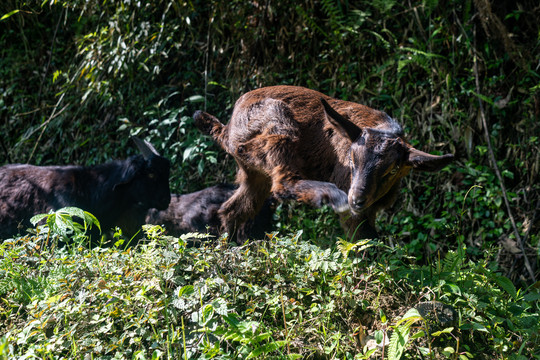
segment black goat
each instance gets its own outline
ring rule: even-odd
[[[144,222],[147,211],[151,208],[166,209],[170,201],[169,177],[170,167],[169,160],[161,156],[150,143],[136,138],[132,138],[143,155],[136,155],[124,160],[118,160],[94,166],[36,166],[24,164],[13,164],[0,167],[0,238],[16,235],[22,227],[30,226],[29,220],[33,215],[68,206],[79,207],[93,214],[100,222],[102,231],[106,231],[116,226],[120,227],[126,235],[131,236],[136,233]]]
[[[205,233],[208,232],[213,235],[219,236],[221,223],[218,212],[223,203],[229,199],[237,188],[237,186],[230,184],[220,184],[193,193],[181,195],[172,194],[171,198],[171,202],[168,208],[160,211],[156,209],[149,210],[145,221],[150,224],[164,225],[168,234],[174,236],[179,236],[184,233],[195,232]],[[240,227],[235,235],[238,242],[242,242],[248,239],[263,239],[266,232],[271,232],[272,218],[272,201],[268,198],[261,210],[253,220],[247,222]]]

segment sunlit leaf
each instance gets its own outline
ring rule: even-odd
[[[0,21],[4,20],[19,12],[20,10],[18,9],[16,9],[12,11],[6,14],[4,14],[1,18],[0,16]]]

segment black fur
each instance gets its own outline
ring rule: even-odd
[[[119,160],[91,167],[79,166],[37,166],[22,164],[7,165],[0,167],[0,238],[16,235],[31,225],[29,219],[34,215],[69,206],[79,207],[93,214],[100,222],[102,231],[106,231],[118,225],[128,237],[134,235],[144,222],[147,211],[151,208],[166,209],[170,201],[169,177],[170,161],[156,154],[147,158],[140,155],[133,156],[125,160]]]
[[[224,202],[228,200],[237,188],[237,186],[230,184],[221,184],[192,193],[181,195],[172,194],[171,198],[171,202],[168,208],[164,210],[150,209],[146,218],[147,223],[152,224],[163,225],[168,233],[173,236],[179,236],[186,233],[193,232],[208,233],[215,236],[221,235],[220,228],[221,223],[218,214],[219,209]],[[236,230],[236,237],[237,241],[242,242],[248,239],[263,239],[266,233],[271,231],[272,219],[272,213],[271,200],[267,200],[260,211],[254,219],[244,224]]]

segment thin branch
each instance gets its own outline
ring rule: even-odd
[[[53,111],[47,120],[40,126],[42,130],[35,144],[30,156],[28,160],[28,163],[30,163],[32,158],[39,143],[43,134],[51,120],[52,120],[62,113],[68,106],[69,104],[65,106],[58,112],[56,112],[57,109],[64,97],[65,93],[63,93],[56,104],[53,110]]]
[[[54,54],[55,46],[56,39],[58,30],[63,16],[66,10],[64,6],[60,15],[57,23],[55,29],[52,40],[50,51],[50,55],[44,72],[41,80],[38,92],[37,101],[38,107],[41,102],[42,92],[45,81],[49,71],[51,62]],[[32,118],[32,120],[33,120],[35,116],[35,112]]]
[[[490,138],[487,122],[482,100],[478,97],[479,110],[484,130],[484,134],[488,147],[489,156],[493,166],[493,168],[499,181],[505,204],[510,221],[521,251],[524,258],[525,266],[533,282],[536,282],[535,275],[525,251],[524,244],[518,230],[512,213],[503,179],[497,164]],[[475,78],[476,90],[478,94],[481,94],[477,62],[478,56],[476,48],[476,26],[473,30],[474,37],[473,41],[474,41],[472,49],[473,51],[473,70]]]
[[[207,108],[208,86],[208,76],[209,60],[209,56],[211,40],[211,28],[214,18],[215,14],[212,15],[209,20],[207,35],[206,50],[206,51],[204,63],[204,68],[205,66],[204,73],[204,109],[206,112]]]
[[[289,334],[288,333],[286,317],[285,310],[284,302],[283,297],[283,289],[281,289],[280,293],[280,297],[282,309],[283,322],[284,326],[285,336],[287,347],[287,354],[290,355],[290,347],[288,339]]]
[[[531,218],[531,221],[530,225],[529,225],[526,233],[522,240],[522,244],[523,244],[527,243],[530,232],[533,227],[534,222],[536,218],[538,211],[540,208],[540,199],[538,199],[536,207]]]

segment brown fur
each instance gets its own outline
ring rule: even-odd
[[[195,125],[203,132],[212,136],[223,149],[234,157],[238,165],[237,181],[239,188],[228,201],[224,203],[219,212],[224,230],[232,233],[236,226],[255,216],[265,200],[271,194],[279,200],[294,199],[317,207],[328,204],[341,215],[343,225],[349,235],[358,238],[376,236],[375,221],[377,212],[392,205],[398,195],[401,179],[413,168],[421,170],[436,171],[451,162],[452,155],[434,156],[415,149],[404,140],[402,128],[385,113],[356,103],[334,99],[313,90],[291,86],[275,86],[258,89],[245,94],[237,100],[229,125],[224,126],[215,117],[201,111],[194,113]]]

